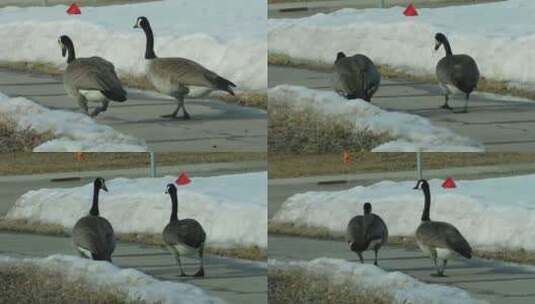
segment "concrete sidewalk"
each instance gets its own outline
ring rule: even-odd
[[[205,260],[205,269],[206,275],[205,279],[193,278],[182,278],[178,276],[179,272],[174,258],[166,251],[158,247],[141,245],[130,243],[118,242],[117,247],[112,257],[114,264],[122,268],[134,268],[160,280],[170,281],[193,284],[204,289],[210,294],[222,298],[228,303],[244,304],[255,303],[267,303],[267,290],[266,267],[264,263],[260,263],[208,255]],[[19,257],[44,257],[54,254],[76,255],[71,243],[71,238],[28,234],[0,233],[0,254]],[[198,268],[198,259],[182,257],[185,272],[192,275]]]

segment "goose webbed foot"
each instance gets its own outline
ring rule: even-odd
[[[446,109],[452,111],[453,111],[453,108],[446,103],[440,107],[443,109]]]
[[[202,268],[200,269],[192,276],[197,277],[203,277],[205,276],[204,269]]]
[[[165,115],[162,115],[159,117],[163,118],[178,119],[189,120],[191,119],[190,115],[186,112],[182,117],[177,117],[177,113],[173,113]]]
[[[159,117],[164,118],[178,119],[176,115],[176,113],[170,113],[172,114],[162,115]]]
[[[443,278],[448,277],[442,272],[438,272],[430,274],[432,277],[438,277]]]
[[[185,272],[181,271],[179,275],[181,277],[187,277],[188,276]]]
[[[186,120],[190,120],[191,118],[189,113],[185,111],[184,110],[183,119]]]

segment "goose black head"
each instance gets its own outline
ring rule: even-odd
[[[165,193],[168,194],[172,193],[176,193],[177,191],[177,189],[175,185],[171,183],[167,184]]]
[[[447,42],[447,40],[446,36],[442,33],[437,33],[435,36],[435,51],[439,49],[441,45]]]
[[[365,214],[370,214],[372,210],[372,206],[371,203],[367,202],[366,202],[363,207],[364,213]]]
[[[346,57],[345,53],[343,52],[338,52],[337,55],[335,62],[336,62],[341,59]]]
[[[150,26],[150,24],[147,18],[143,16],[141,16],[137,18],[136,23],[133,27],[134,28],[142,28],[144,29]]]
[[[67,49],[70,47],[74,47],[73,44],[72,40],[67,36],[65,35],[63,35],[58,38],[58,43],[60,46],[62,50],[62,57],[65,57],[67,52]]]
[[[108,190],[106,186],[104,178],[100,177],[97,177],[94,182],[94,186],[98,189],[101,189],[107,192],[108,192]]]
[[[422,179],[418,181],[416,185],[413,189],[417,190],[422,189],[422,190],[427,189],[429,189],[429,185],[427,181],[428,180]]]

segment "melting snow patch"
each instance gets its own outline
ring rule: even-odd
[[[333,92],[316,90],[295,86],[282,85],[268,90],[270,104],[282,103],[298,110],[310,107],[320,113],[335,115],[341,120],[353,125],[356,131],[366,129],[378,134],[386,133],[396,139],[374,148],[373,152],[410,152],[419,150],[426,151],[455,152],[478,152],[483,151],[482,145],[468,138],[460,136],[445,128],[432,125],[428,119],[415,115],[397,112],[385,111],[374,105],[362,100],[347,100]]]
[[[535,43],[535,24],[532,19],[535,14],[535,0],[509,0],[475,5],[455,6],[437,8],[419,9],[419,17],[407,18],[402,14],[404,7],[394,7],[386,9],[343,9],[327,14],[317,14],[309,17],[297,19],[269,19],[268,42],[270,52],[285,54],[295,58],[304,59],[326,63],[333,63],[338,51],[343,51],[347,54],[362,53],[367,55],[378,64],[386,64],[416,74],[434,74],[436,64],[444,55],[443,48],[438,52],[433,51],[435,33],[444,32],[450,41],[454,53],[471,55],[476,61],[483,76],[493,79],[535,84],[535,54],[529,51]],[[508,60],[496,60],[505,56]]]
[[[91,118],[84,114],[60,110],[50,110],[32,101],[22,97],[10,98],[4,95],[0,94],[0,112],[15,121],[20,129],[30,128],[40,133],[53,132],[55,139],[45,142],[34,148],[34,152],[74,152],[78,151],[97,152],[142,152],[148,150],[144,141],[131,136],[120,133],[108,126],[98,124]]]
[[[192,178],[192,183],[186,187],[178,187],[178,218],[193,218],[199,221],[206,231],[208,246],[230,247],[255,246],[267,248],[267,172]],[[164,193],[168,183],[173,183],[176,177],[167,176],[159,178],[138,178],[134,179],[118,178],[106,182],[110,192],[101,192],[99,207],[101,215],[110,221],[116,233],[139,233],[160,234],[169,220],[171,209],[170,197]],[[79,218],[87,214],[91,206],[93,187],[92,183],[81,187],[44,189],[27,192],[18,199],[5,217],[12,219],[22,219],[44,223],[56,223],[70,230]]]
[[[198,62],[222,76],[236,83],[241,90],[265,90],[267,83],[267,51],[266,42],[267,20],[266,16],[267,6],[266,1],[252,0],[232,0],[232,6],[240,9],[229,8],[228,2],[217,0],[169,0],[135,4],[92,7],[83,7],[81,15],[75,17],[69,16],[65,13],[67,6],[59,5],[48,7],[7,8],[0,9],[1,20],[0,35],[0,60],[5,61],[48,62],[62,68],[66,64],[56,40],[61,34],[69,35],[73,40],[78,57],[101,56],[112,62],[120,75],[144,76],[145,35],[142,30],[132,28],[138,16],[143,15],[149,19],[155,35],[155,51],[159,57],[184,57]]]
[[[518,176],[466,181],[456,181],[457,189],[442,189],[442,180],[430,180],[432,201],[430,218],[437,221],[446,221],[456,226],[472,246],[491,250],[501,248],[535,250],[535,231],[526,227],[535,227],[535,200],[532,189],[535,179],[535,175]],[[367,187],[359,186],[342,191],[324,192],[308,192],[293,195],[285,201],[272,221],[282,223],[291,223],[304,226],[324,227],[335,233],[343,233],[351,217],[362,213],[363,202],[372,202],[373,212],[381,216],[387,225],[391,236],[413,236],[420,220],[424,204],[423,192],[414,190],[415,181],[396,182],[384,181]],[[500,227],[500,233],[495,233],[496,227]]]
[[[46,258],[16,258],[5,256],[0,256],[0,265],[30,265],[46,271],[61,272],[67,280],[72,281],[81,279],[96,288],[115,289],[125,293],[128,301],[142,301],[148,303],[183,304],[209,304],[224,303],[222,300],[208,295],[206,292],[199,288],[190,284],[160,281],[134,269],[121,269],[107,262],[95,261],[84,259],[78,257],[59,255],[53,255]]]
[[[482,304],[487,302],[474,299],[468,293],[461,289],[434,284],[426,284],[400,272],[387,272],[379,268],[372,265],[352,263],[339,259],[320,258],[307,262],[298,261],[294,262],[285,262],[274,260],[270,260],[269,265],[269,269],[277,269],[286,271],[290,270],[302,270],[315,275],[326,276],[329,282],[334,285],[342,285],[346,284],[355,288],[355,291],[378,291],[386,293],[392,297],[394,304],[402,304],[406,303],[417,304],[425,304],[429,303],[442,304],[455,304],[459,303],[470,304]]]

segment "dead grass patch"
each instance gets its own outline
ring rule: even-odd
[[[297,155],[293,153],[273,151],[269,151],[268,169],[270,178],[287,178],[309,176],[370,173],[379,172],[411,171],[416,169],[416,153],[379,153],[363,152],[351,154],[352,161],[350,164],[344,163],[342,152],[322,153],[304,153]],[[535,153],[510,152],[504,153],[423,153],[422,158],[425,170],[472,166],[489,166],[503,164],[529,164],[535,162]],[[507,172],[502,170],[502,173],[513,174],[522,172],[511,170]]]
[[[110,288],[98,288],[92,287],[89,283],[81,279],[73,280],[60,272],[41,268],[30,264],[4,265],[0,264],[0,287],[1,303],[27,303],[25,304],[41,303],[106,304],[123,304],[146,303],[143,301],[133,301],[127,300],[127,294],[121,291]]]
[[[38,223],[25,220],[13,220],[2,218],[0,220],[0,231],[5,231],[21,233],[31,233],[56,236],[69,237],[69,235],[66,230],[62,225],[56,224]],[[267,261],[267,255],[265,250],[256,246],[244,246],[242,247],[227,248],[217,247],[209,247],[205,248],[205,252],[209,254],[256,261]],[[127,242],[137,243],[152,246],[164,247],[164,243],[160,234],[151,234],[129,233],[127,234],[117,234],[116,236],[117,240]]]
[[[298,304],[302,303],[311,304],[330,303],[375,304],[385,304],[394,302],[392,298],[385,290],[369,290],[359,289],[357,284],[351,284],[347,283],[341,284],[332,284],[326,277],[303,270],[290,270],[270,269],[268,272],[268,296],[270,304],[282,304],[291,303]]]
[[[386,133],[382,134],[376,134],[366,129],[357,131],[354,129],[352,124],[344,121],[340,121],[336,115],[329,115],[321,114],[310,107],[298,110],[287,105],[283,104],[271,104],[268,110],[269,123],[268,132],[268,143],[269,151],[277,152],[300,153],[322,153],[338,151],[342,151],[345,149],[358,152],[363,151],[368,151],[377,146],[392,139]]]
[[[44,174],[45,173],[62,172],[72,172],[92,170],[126,169],[137,168],[148,168],[150,162],[149,153],[89,153],[84,153],[85,160],[81,161],[77,160],[74,153],[0,153],[0,174],[5,175]],[[168,153],[156,153],[156,160],[157,166],[173,166],[187,164],[252,161],[261,160],[266,160],[266,153],[262,152],[207,152],[203,153],[183,152],[179,153],[173,152]]]
[[[47,141],[52,140],[54,136],[53,132],[49,131],[43,133],[39,133],[29,127],[22,129],[20,129],[15,121],[11,118],[4,114],[0,113],[0,153],[28,152],[32,152],[34,148]]]

